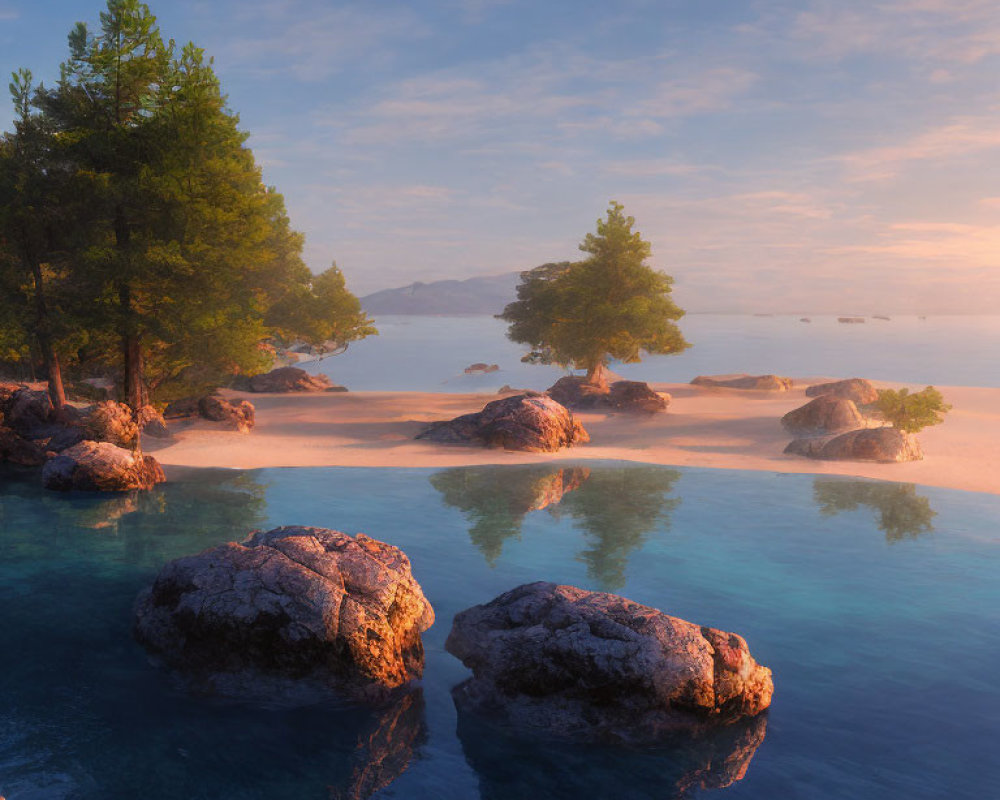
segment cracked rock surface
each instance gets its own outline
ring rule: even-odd
[[[502,718],[507,724],[572,739],[643,742],[681,731],[695,732],[757,714],[769,706],[773,690],[771,671],[755,662],[741,636],[688,622],[616,595],[587,591],[574,587],[542,582],[519,586],[488,603],[457,614],[445,648],[473,670],[473,677],[452,692],[459,709]]]
[[[353,699],[375,699],[422,676],[424,657],[421,635],[434,621],[433,611],[412,575],[409,560],[400,549],[361,534],[354,536],[322,528],[286,527],[252,534],[243,543],[229,543],[166,564],[151,587],[138,596],[133,627],[138,640],[170,665],[202,678],[212,690],[238,694],[271,677],[307,681]]]

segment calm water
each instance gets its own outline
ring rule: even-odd
[[[10,800],[45,798],[361,798],[644,798],[712,797],[768,799],[996,798],[1000,782],[1000,692],[995,673],[1000,651],[1000,497],[859,480],[612,464],[430,470],[336,468],[187,473],[140,499],[63,496],[37,490],[34,477],[0,473],[0,792]],[[269,708],[192,696],[150,662],[130,637],[131,602],[166,560],[242,536],[253,527],[303,523],[368,533],[404,548],[439,620],[425,636],[427,659],[423,693],[380,713],[331,707]],[[765,719],[714,739],[665,750],[625,751],[533,744],[457,715],[448,691],[468,674],[442,647],[455,612],[537,578],[614,591],[681,617],[745,634],[754,655],[775,671],[775,700]]]
[[[689,315],[679,323],[692,348],[679,355],[650,357],[638,364],[613,367],[626,378],[658,382],[687,382],[698,374],[774,373],[792,376],[867,377],[904,383],[945,385],[1000,386],[996,355],[1000,350],[1000,316],[895,317],[888,321],[870,319],[864,324],[841,324],[829,316],[811,317],[812,323],[801,323],[798,316]],[[444,317],[378,317],[379,335],[354,344],[346,353],[308,366],[355,390],[403,390],[456,392],[495,391],[505,384],[517,388],[546,389],[563,373],[559,368],[521,364],[520,359],[527,349],[505,339],[506,324],[489,316]],[[487,375],[465,376],[463,369],[476,362],[495,363],[502,369]]]

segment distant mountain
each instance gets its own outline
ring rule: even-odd
[[[404,287],[379,291],[361,298],[361,303],[364,310],[372,315],[385,314],[428,315],[463,314],[499,314],[507,304],[516,299],[516,286],[519,281],[519,271],[501,275],[471,278],[466,280],[444,280],[427,283],[417,282]]]

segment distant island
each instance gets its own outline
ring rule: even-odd
[[[416,282],[404,287],[382,290],[361,298],[362,307],[369,314],[437,315],[442,314],[499,314],[516,296],[516,287],[521,273],[516,271],[499,275],[478,277],[462,280],[443,280],[426,283]]]

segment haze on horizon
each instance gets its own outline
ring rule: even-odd
[[[698,2],[620,0],[616,4],[517,0],[351,3],[310,0],[153,0],[164,37],[194,41],[215,58],[216,70],[269,182],[285,195],[293,225],[307,235],[306,260],[318,272],[335,259],[357,295],[420,281],[498,274],[578,257],[576,246],[613,199],[621,201],[653,248],[653,265],[675,276],[675,300],[686,310],[836,313],[994,313],[1000,303],[1000,6],[993,0],[831,0]],[[96,25],[102,0],[0,0],[0,67],[7,73],[24,65],[49,84],[67,53],[66,35],[78,19]],[[0,126],[11,129],[12,109],[4,105]]]

